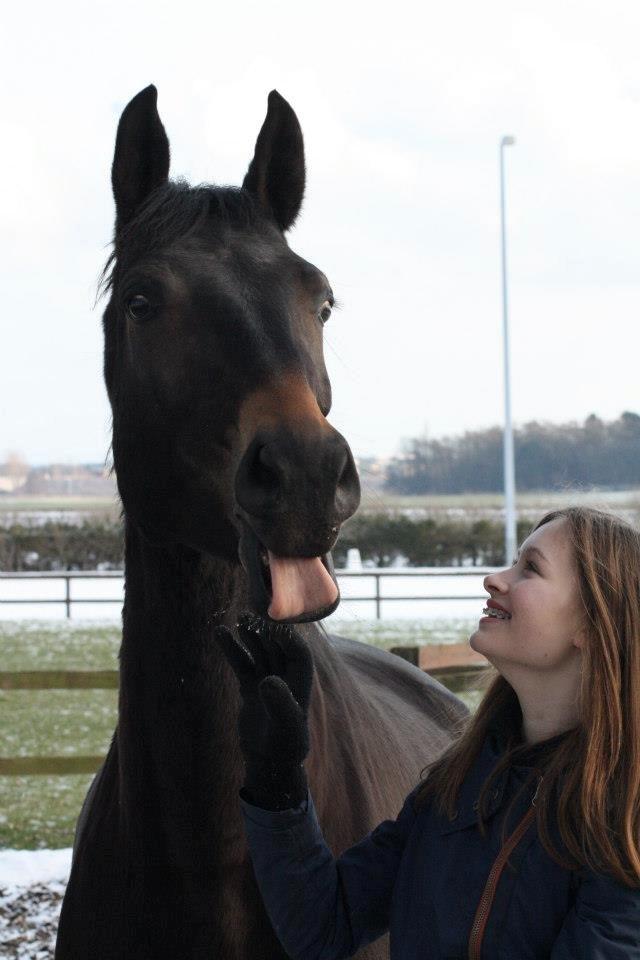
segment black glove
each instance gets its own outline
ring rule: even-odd
[[[238,721],[241,748],[246,762],[246,779],[240,795],[250,803],[265,809],[279,810],[297,807],[307,796],[307,782],[303,762],[309,750],[309,738],[307,717],[313,680],[313,661],[307,645],[300,635],[288,626],[270,624],[264,621],[238,623],[238,638],[223,626],[216,628],[215,637],[238,679],[243,700]]]

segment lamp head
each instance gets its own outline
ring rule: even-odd
[[[514,137],[510,135],[502,136],[501,143],[501,147],[513,145],[517,142]]]

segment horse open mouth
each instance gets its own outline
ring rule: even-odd
[[[242,522],[242,531],[239,550],[240,560],[247,574],[249,583],[249,602],[253,610],[260,615],[281,623],[298,623],[321,620],[333,612],[339,604],[340,596],[330,554],[310,558],[277,556],[264,546],[246,522]]]

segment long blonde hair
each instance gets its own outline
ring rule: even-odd
[[[572,507],[549,512],[535,525],[534,530],[555,519],[565,519],[577,567],[586,638],[582,653],[579,725],[561,738],[545,761],[544,774],[536,801],[538,834],[549,856],[571,871],[583,867],[609,874],[628,887],[640,886],[640,532],[626,522],[606,512],[589,508]],[[452,745],[422,773],[426,776],[414,800],[417,809],[434,796],[440,813],[453,818],[460,786],[482,747],[489,730],[499,725],[510,734],[505,753],[485,782],[479,800],[480,829],[484,832],[484,818],[492,784],[503,771],[531,748],[519,740],[519,728],[522,718],[518,698],[507,680],[492,669],[490,683],[477,710]],[[565,851],[561,854],[553,847],[549,832],[549,813],[553,810]]]

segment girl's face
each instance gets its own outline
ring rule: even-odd
[[[471,648],[483,654],[498,669],[520,666],[536,672],[559,670],[570,666],[572,661],[579,661],[583,637],[582,629],[583,613],[573,553],[568,539],[565,518],[558,518],[543,525],[526,539],[513,566],[501,572],[487,576],[483,583],[490,596],[487,608],[505,617],[483,616],[470,639]]]

